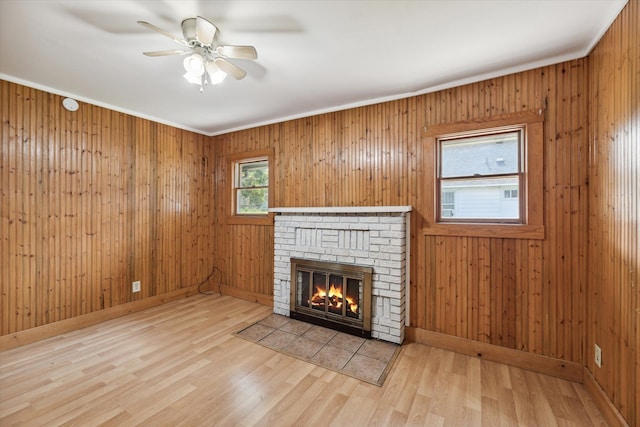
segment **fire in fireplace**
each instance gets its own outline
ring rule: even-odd
[[[368,267],[344,264],[322,262],[310,260],[291,258],[291,282],[290,314],[293,318],[328,327],[355,335],[367,337],[371,337],[371,281],[372,269]]]

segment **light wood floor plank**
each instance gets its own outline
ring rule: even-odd
[[[268,315],[271,308],[226,296],[197,295],[56,337],[0,353],[0,426],[43,426],[69,425],[86,426],[196,426],[204,425],[263,426],[421,426],[497,426],[606,425],[583,385],[419,344],[404,345],[383,386],[378,387],[277,352],[237,337],[232,334]]]

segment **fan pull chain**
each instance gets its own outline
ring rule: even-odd
[[[200,93],[203,93],[204,88],[202,87],[205,85],[207,85],[207,73],[206,70],[202,77],[201,82],[200,89]]]

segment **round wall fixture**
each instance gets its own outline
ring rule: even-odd
[[[67,110],[72,112],[78,110],[79,106],[78,102],[74,99],[70,98],[64,98],[62,102],[63,107]]]

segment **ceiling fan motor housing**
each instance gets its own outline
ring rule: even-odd
[[[206,46],[197,38],[197,20],[200,18],[201,22],[206,22],[211,28],[209,29],[214,35],[217,34],[217,27],[209,21],[201,17],[196,18],[188,18],[182,21],[182,25],[181,23],[184,38],[187,43],[191,46]]]

